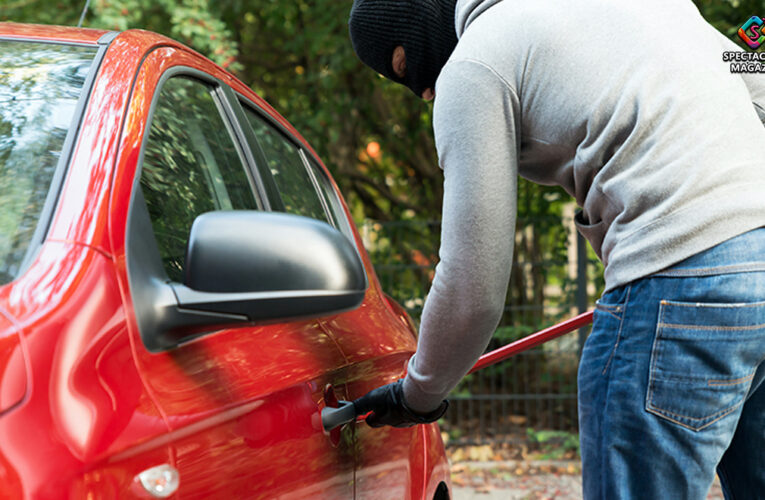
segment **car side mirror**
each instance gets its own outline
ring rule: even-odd
[[[366,290],[366,278],[355,248],[343,234],[326,223],[300,216],[273,212],[243,211],[218,211],[202,214],[196,218],[190,231],[185,264],[185,285],[196,291],[215,293],[247,293],[260,292],[274,294],[285,292],[310,292],[314,294],[341,297]],[[338,303],[340,310],[348,306]]]
[[[305,217],[281,213],[249,211],[220,211],[203,214],[196,218],[191,228],[185,263],[185,285],[172,284],[180,308],[205,312],[246,316],[249,321],[280,320],[327,315],[354,308],[361,304],[367,287],[366,275],[355,248],[345,236],[326,223]]]
[[[196,218],[190,231],[184,268],[185,276],[183,284],[155,278],[149,280],[143,302],[151,310],[138,318],[142,338],[147,348],[154,352],[174,347],[181,342],[212,330],[252,323],[325,316],[356,308],[362,303],[367,287],[367,277],[356,249],[346,236],[326,223],[300,216],[280,213],[252,211],[220,211],[202,214]]]

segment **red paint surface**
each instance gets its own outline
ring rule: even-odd
[[[0,37],[7,38],[18,38],[30,40],[51,41],[59,41],[75,43],[94,44],[109,31],[86,28],[77,28],[43,25],[16,23],[1,23],[0,32]]]
[[[20,337],[16,328],[7,318],[0,313],[0,415],[7,411],[9,411],[23,400],[27,392],[27,374],[26,363]]]
[[[291,126],[246,86],[208,60],[170,39],[142,31],[120,33],[107,51],[92,92],[49,234],[33,265],[15,281],[0,288],[0,498],[142,498],[134,477],[145,469],[167,463],[179,469],[181,488],[174,498],[274,498],[282,495],[298,498],[431,498],[440,481],[448,482],[448,468],[437,425],[401,430],[373,430],[361,423],[344,428],[335,440],[321,430],[319,414],[325,403],[325,386],[332,384],[336,398],[351,399],[403,375],[406,362],[416,348],[414,333],[402,310],[385,300],[357,232],[353,232],[369,275],[370,286],[361,308],[329,318],[229,329],[210,334],[160,355],[147,352],[139,338],[126,268],[125,230],[142,138],[148,127],[148,110],[162,72],[181,64],[217,77],[278,120],[309,147]],[[0,23],[0,37],[54,40],[94,44],[105,32]]]

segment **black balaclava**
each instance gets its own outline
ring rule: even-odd
[[[361,61],[384,76],[408,87],[419,97],[428,88],[434,89],[437,77],[457,44],[455,28],[455,10],[456,0],[355,0],[350,14],[349,27],[353,48]],[[398,46],[403,46],[406,54],[406,74],[404,78],[397,77],[392,68],[392,52]]]

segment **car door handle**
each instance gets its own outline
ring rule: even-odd
[[[352,422],[357,416],[356,408],[352,402],[340,400],[337,408],[332,408],[328,406],[322,409],[321,414],[322,426],[327,433],[334,429],[348,423]]]

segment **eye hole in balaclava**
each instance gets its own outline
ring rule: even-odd
[[[434,89],[437,77],[457,44],[455,28],[455,0],[355,0],[350,14],[349,29],[353,48],[360,60],[383,76],[406,86],[419,97],[428,88]],[[393,70],[392,61],[393,50],[398,46],[403,46],[406,57],[406,75],[400,79]]]

